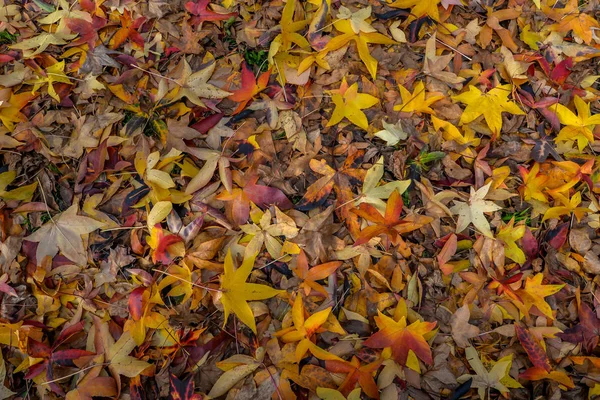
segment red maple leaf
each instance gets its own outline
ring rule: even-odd
[[[79,38],[75,41],[71,42],[69,46],[76,46],[87,43],[90,48],[94,48],[98,39],[98,33],[100,29],[106,26],[107,22],[104,18],[94,17],[91,23],[85,20],[78,18],[65,18],[65,21],[69,29],[74,32],[79,34]]]
[[[229,13],[218,13],[208,9],[209,0],[198,0],[197,2],[191,1],[186,3],[185,7],[187,11],[194,15],[191,19],[191,25],[195,27],[204,21],[219,21],[226,20],[230,18],[239,15],[235,12]]]
[[[581,343],[586,350],[590,353],[597,347],[599,341],[600,329],[600,320],[592,309],[587,304],[582,302],[579,308],[579,324],[565,330],[564,332],[557,335],[560,338],[571,343]]]
[[[551,371],[552,367],[551,367],[545,350],[540,343],[526,327],[523,327],[519,324],[515,324],[516,333],[518,338],[534,366],[547,371]]]
[[[48,382],[50,389],[58,395],[65,396],[63,389],[55,383],[53,368],[54,365],[65,367],[73,367],[80,368],[83,364],[78,365],[75,361],[83,357],[95,355],[95,353],[79,349],[69,349],[57,350],[58,347],[70,341],[74,336],[83,331],[85,322],[81,321],[66,328],[62,331],[55,341],[54,347],[30,338],[28,342],[28,355],[34,358],[43,359],[43,361],[30,367],[25,375],[25,379],[32,379],[45,371],[45,380]]]
[[[164,235],[162,227],[158,223],[152,231],[150,236],[147,240],[152,249],[153,247],[152,259],[154,263],[160,262],[165,265],[169,264],[171,262],[172,258],[168,251],[168,247],[183,240],[179,235],[172,234]]]

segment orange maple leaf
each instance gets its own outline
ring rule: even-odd
[[[556,21],[558,22],[550,28],[556,32],[565,33],[571,31],[580,38],[587,44],[591,43],[593,38],[592,29],[595,28],[599,28],[600,26],[594,17],[588,13],[580,11],[578,0],[569,0],[563,8],[544,6],[543,10],[545,14]]]
[[[535,381],[544,379],[548,379],[553,380],[565,386],[566,388],[571,389],[575,387],[575,386],[572,380],[565,372],[561,371],[551,371],[549,372],[543,368],[537,367],[532,367],[519,374],[519,378]]]
[[[301,295],[297,295],[292,308],[292,316],[293,326],[276,332],[275,336],[281,337],[281,340],[286,343],[293,343],[298,342],[295,352],[295,356],[296,362],[300,362],[308,350],[316,357],[323,360],[341,360],[340,358],[322,349],[315,344],[313,336],[320,330],[322,325],[327,321],[332,308],[330,307],[312,314],[309,318],[305,318],[305,309],[302,297]]]
[[[116,49],[129,38],[136,48],[140,49],[144,49],[144,39],[137,30],[146,21],[146,17],[140,17],[133,20],[129,10],[125,9],[123,15],[119,17],[121,26],[110,40],[109,45],[109,49]]]
[[[403,201],[399,192],[396,189],[390,196],[386,205],[385,215],[381,215],[379,211],[373,206],[367,203],[361,203],[358,209],[351,210],[355,213],[374,224],[362,230],[354,245],[357,246],[367,243],[371,238],[385,234],[388,248],[390,242],[396,245],[407,247],[399,234],[416,230],[432,221],[433,217],[422,216],[414,214],[410,215],[403,219],[400,217],[403,209]]]
[[[518,166],[521,176],[523,180],[523,184],[518,188],[525,201],[536,200],[546,203],[548,199],[546,195],[543,191],[549,178],[547,175],[539,173],[540,169],[540,164],[536,162],[530,170],[523,166]]]
[[[548,318],[553,319],[553,314],[550,305],[545,301],[545,297],[555,294],[565,286],[564,284],[558,285],[543,285],[542,282],[544,276],[541,272],[532,277],[527,277],[524,288],[514,291],[515,296],[510,296],[512,299],[516,307],[520,309],[523,314],[528,315],[531,308],[534,306]]]
[[[379,399],[379,391],[372,374],[378,369],[382,362],[381,359],[363,366],[360,365],[359,359],[354,355],[350,362],[346,361],[331,360],[325,361],[325,367],[329,372],[346,374],[346,377],[338,389],[344,396],[348,396],[358,383],[363,390],[365,394],[371,398]]]
[[[296,268],[294,271],[299,278],[303,280],[299,287],[303,289],[305,295],[308,296],[312,290],[322,294],[326,297],[329,295],[320,283],[319,285],[316,281],[322,280],[328,277],[342,265],[342,261],[335,261],[329,262],[315,266],[309,269],[308,261],[305,252],[301,250],[297,258]]]
[[[351,212],[352,207],[355,199],[351,189],[351,182],[357,180],[363,181],[367,170],[360,168],[356,168],[356,164],[360,164],[360,157],[364,156],[364,151],[360,150],[349,150],[347,154],[342,166],[337,169],[330,167],[325,160],[320,160],[312,159],[309,164],[312,171],[323,176],[307,188],[303,197],[296,205],[296,209],[302,211],[307,211],[315,208],[323,204],[327,201],[329,195],[334,189],[336,196],[336,212],[341,220],[343,220],[350,231],[353,235],[358,234],[360,227],[357,214]]]
[[[27,92],[16,94],[9,88],[0,89],[0,100],[2,103],[0,109],[0,121],[5,127],[13,132],[15,123],[27,121],[27,117],[19,111],[24,108],[27,103],[34,99],[38,95]]]
[[[379,316],[374,317],[379,330],[363,343],[366,347],[379,348],[391,347],[392,355],[393,359],[405,367],[410,350],[420,359],[427,364],[433,364],[432,353],[429,345],[423,336],[432,331],[436,326],[436,322],[426,322],[416,321],[407,326],[407,316],[401,316],[398,321],[378,311]]]
[[[257,80],[252,71],[247,67],[246,63],[242,63],[241,84],[241,88],[232,92],[232,93],[229,97],[230,99],[239,103],[232,115],[239,114],[253,98],[267,87],[271,73],[271,69],[261,74]]]

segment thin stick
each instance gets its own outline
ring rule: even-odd
[[[436,38],[436,41],[446,47],[456,52],[467,59],[467,60],[472,61],[472,58],[463,53],[457,49],[456,49],[440,40]]]
[[[160,78],[165,79],[174,83],[180,87],[183,87],[183,85],[173,79],[154,72],[144,69],[134,64],[130,64],[130,66],[137,69],[154,76]]]
[[[409,104],[416,99],[416,97],[420,95],[421,93],[425,92],[425,88],[421,90],[413,95],[406,103],[402,104],[402,106],[398,111],[398,112],[402,112],[405,107]]]
[[[338,209],[343,207],[350,203],[351,203],[360,199],[366,196],[363,194],[360,195],[350,200],[345,202],[337,207],[336,208],[335,210],[339,210]]]
[[[45,385],[57,382],[71,377],[76,375],[80,373],[96,367],[99,366],[107,366],[111,364],[112,363],[98,363],[100,364],[95,364],[84,368],[78,371],[59,378],[50,381],[42,382],[41,385]]]
[[[261,270],[265,268],[270,265],[271,265],[280,260],[288,256],[287,254],[285,255],[283,255],[275,259],[261,267],[260,267],[255,270]]]
[[[126,230],[139,229],[143,229],[146,227],[140,226],[135,226],[131,227],[121,227],[102,229],[101,232],[115,231],[120,230]]]
[[[224,291],[220,289],[216,289],[205,286],[189,281],[185,279],[169,273],[165,271],[162,271],[158,269],[154,268],[152,270],[174,278],[192,285],[209,291],[222,292]]]

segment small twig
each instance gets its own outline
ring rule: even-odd
[[[144,72],[159,78],[165,79],[174,83],[180,87],[183,87],[183,85],[173,79],[162,75],[158,73],[153,72],[142,68],[134,64],[130,64],[130,66]]]
[[[236,353],[239,354],[240,352],[238,339],[237,334],[238,330],[237,325],[237,319],[235,318],[233,318],[234,328],[235,335],[236,349]]]
[[[280,400],[283,400],[282,396],[280,392],[279,387],[274,377],[264,362],[261,362],[262,365],[269,375],[272,382],[275,388],[277,394]]]
[[[39,178],[40,177],[36,177],[43,199],[46,209],[46,211],[49,216],[51,221],[56,225],[56,223],[53,218],[48,205],[45,193],[43,189],[42,184]],[[40,261],[39,259],[38,262]]]
[[[112,363],[101,363],[97,364],[91,365],[73,373],[67,375],[50,381],[42,382],[41,385],[45,385],[57,382],[71,377],[76,375],[80,373],[96,367],[99,366],[107,366],[111,364]]]
[[[454,51],[467,59],[467,60],[472,61],[472,58],[463,53],[457,49],[451,46],[436,38],[436,41],[446,47]]]
[[[425,92],[425,88],[423,88],[423,89],[413,95],[407,102],[402,104],[402,107],[398,110],[396,111],[401,112],[402,112],[404,108],[414,100],[415,100],[417,96],[418,96],[422,93]]]
[[[210,291],[220,292],[224,291],[220,289],[216,289],[205,286],[189,281],[185,279],[169,273],[165,271],[162,271],[158,269],[154,268],[152,270],[179,280],[200,288]]]
[[[337,210],[349,204],[350,203],[354,202],[366,196],[363,194],[360,195],[350,200],[343,203],[335,208],[335,210]]]
[[[128,230],[139,229],[143,229],[147,227],[141,226],[134,226],[132,227],[122,227],[110,228],[99,230],[102,232],[114,231],[119,230]]]
[[[261,270],[265,268],[270,265],[271,265],[280,260],[288,256],[288,254],[285,254],[275,259],[261,267],[255,269],[257,270]]]

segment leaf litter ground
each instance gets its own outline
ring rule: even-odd
[[[350,0],[196,1],[36,0],[21,2],[0,0],[0,236],[0,398],[336,399],[593,398],[600,395],[599,335],[600,215],[598,86],[598,0],[406,0],[386,1]]]

